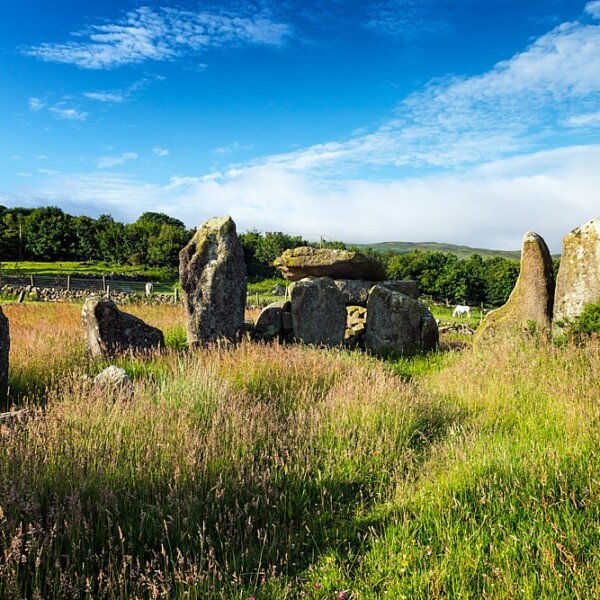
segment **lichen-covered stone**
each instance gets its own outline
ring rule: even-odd
[[[294,338],[307,344],[337,346],[343,344],[347,317],[346,309],[342,294],[335,285],[332,279],[325,277],[319,278],[307,278],[295,283],[291,291],[291,308]]]
[[[385,280],[386,274],[384,265],[376,259],[357,252],[345,250],[324,249],[309,247],[300,247],[287,250],[272,263],[281,271],[286,280],[297,281],[306,277],[328,277],[332,279],[361,279],[373,281]]]
[[[9,324],[10,323],[0,307],[0,399],[3,400],[7,397],[8,382],[9,362],[10,341]]]
[[[366,328],[364,337],[365,347],[375,354],[394,354],[409,356],[419,352],[429,350],[437,345],[438,334],[435,320],[426,306],[417,300],[402,293],[390,289],[382,285],[375,285],[370,291],[367,306]]]
[[[107,298],[100,298],[92,296],[85,301],[82,310],[82,319],[88,350],[92,358],[112,357],[128,351],[145,351],[164,347],[164,337],[162,331],[148,324],[133,315],[120,311],[114,302]]]
[[[334,279],[335,284],[342,293],[346,304],[352,306],[366,306],[370,289],[378,283],[392,290],[397,291],[414,298],[418,298],[418,287],[416,282],[411,280],[386,280],[379,282],[354,279]]]
[[[117,393],[123,396],[132,396],[136,390],[132,380],[124,369],[115,365],[111,365],[103,370],[94,378],[94,384],[105,392],[112,393]]]
[[[489,339],[506,332],[518,330],[527,330],[533,327],[538,331],[549,332],[551,325],[555,285],[553,273],[552,257],[543,238],[534,232],[526,232],[522,244],[520,273],[515,286],[507,302],[501,307],[488,313],[476,334],[476,340]]]
[[[192,239],[180,253],[179,273],[187,319],[187,339],[190,346],[203,345],[222,339],[233,341],[240,339],[244,331],[244,319],[246,299],[246,268],[241,244],[237,236],[235,224],[230,217],[211,218],[200,226]]]
[[[563,240],[562,254],[557,278],[554,308],[554,319],[556,324],[571,321],[580,315],[586,305],[600,300],[600,216],[566,234]]]

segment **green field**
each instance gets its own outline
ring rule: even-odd
[[[386,361],[355,352],[255,343],[190,352],[183,349],[183,315],[179,306],[136,306],[127,309],[164,330],[170,348],[160,355],[126,356],[117,361],[135,378],[134,397],[95,387],[91,377],[106,365],[86,359],[78,305],[12,305],[3,306],[11,325],[11,394],[17,400],[42,407],[26,424],[0,437],[0,598],[237,598],[241,599],[326,598],[364,599],[379,598],[600,598],[600,435],[599,418],[600,342],[555,346],[537,337],[519,337],[476,349],[443,339],[440,351],[423,357]]]

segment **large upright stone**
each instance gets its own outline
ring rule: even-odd
[[[439,338],[437,323],[425,305],[415,299],[381,285],[375,285],[370,291],[367,306],[367,315],[364,341],[367,349],[376,354],[395,354],[409,356],[419,352],[431,350],[437,345]]]
[[[5,399],[7,395],[8,383],[9,359],[10,343],[9,324],[10,323],[0,307],[0,400]]]
[[[522,244],[520,273],[515,286],[507,302],[501,307],[489,313],[486,317],[476,333],[476,340],[493,337],[499,333],[511,330],[524,330],[534,326],[538,331],[549,332],[551,324],[555,285],[553,273],[552,257],[543,238],[534,232],[528,232],[524,235]]]
[[[337,346],[343,343],[346,328],[347,314],[343,297],[331,278],[322,277],[320,278],[307,278],[297,282],[291,290],[291,307],[293,327],[293,331],[295,338],[307,344]]]
[[[297,247],[286,251],[274,261],[274,265],[281,271],[284,278],[293,281],[297,281],[306,277],[328,277],[332,279],[362,279],[374,281],[384,280],[386,276],[385,267],[376,259],[357,252],[345,250],[324,249],[309,247]]]
[[[580,315],[586,305],[600,300],[600,216],[566,234],[563,240],[563,246],[561,260],[557,278],[554,308],[554,319],[556,323],[572,320]]]
[[[93,358],[112,357],[123,352],[151,350],[164,347],[164,337],[162,331],[148,324],[133,315],[120,311],[112,300],[91,296],[85,301],[82,311],[82,320],[85,332],[88,351]]]
[[[203,345],[222,339],[237,341],[244,333],[244,319],[246,300],[246,269],[242,247],[237,235],[235,224],[231,218],[227,216],[210,219],[200,226],[192,239],[180,253],[179,273],[187,319],[187,340],[190,345]]]

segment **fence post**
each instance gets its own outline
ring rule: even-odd
[[[102,275],[103,292],[104,290],[105,292],[107,288],[106,281],[106,276],[104,275]]]
[[[34,276],[32,275],[30,275],[30,284],[33,289],[34,286]]]
[[[177,304],[178,302],[178,289],[176,286],[174,289],[174,303]]]
[[[106,295],[107,299],[110,299],[111,290],[110,289],[110,285],[107,285],[106,288]]]
[[[68,293],[70,291],[71,277],[70,275],[67,275],[67,289]]]

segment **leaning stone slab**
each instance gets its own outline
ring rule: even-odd
[[[549,332],[551,327],[555,285],[551,255],[543,238],[534,232],[527,232],[523,238],[521,254],[521,268],[516,284],[507,302],[501,307],[488,313],[483,322],[476,332],[476,340],[491,338],[498,334],[512,330],[524,330],[534,323],[537,331]]]
[[[378,283],[389,289],[400,292],[406,295],[416,299],[418,298],[418,287],[416,281],[408,280],[385,280],[380,282],[351,279],[336,279],[334,283],[342,293],[346,304],[356,306],[366,306],[368,299],[370,289]]]
[[[287,250],[272,263],[281,271],[286,280],[297,281],[306,277],[328,277],[332,279],[362,279],[372,281],[380,281],[385,279],[386,274],[384,265],[376,259],[357,252],[342,250],[324,249],[309,247],[300,247]]]
[[[374,285],[369,294],[364,342],[366,348],[375,354],[395,354],[407,356],[434,348],[438,340],[437,323],[427,308],[421,302],[402,293],[391,290],[382,285]]]
[[[85,302],[82,311],[82,320],[85,332],[88,351],[93,358],[112,357],[124,352],[133,351],[144,351],[164,347],[164,337],[162,331],[147,324],[142,320],[132,315],[120,311],[114,302],[109,299],[91,296]]]
[[[559,323],[572,320],[580,315],[586,305],[600,300],[600,216],[566,234],[563,240],[563,244],[561,260],[557,278],[554,308],[554,323]]]
[[[5,399],[7,395],[8,385],[9,357],[10,345],[9,322],[7,318],[0,307],[0,399]]]
[[[306,278],[296,283],[291,290],[291,309],[294,337],[298,340],[307,344],[338,346],[343,343],[347,318],[347,314],[342,294],[335,285],[332,279],[325,277],[319,278]]]
[[[187,320],[187,338],[190,345],[204,345],[222,339],[236,341],[242,337],[244,330],[244,320],[246,300],[246,269],[242,247],[237,235],[235,224],[231,218],[229,216],[210,219],[200,226],[192,239],[180,253],[179,273]]]
[[[283,316],[284,312],[290,312],[292,304],[288,301],[281,301],[272,303],[265,307],[258,316],[254,329],[254,336],[260,339],[266,340],[273,339],[283,332]]]

